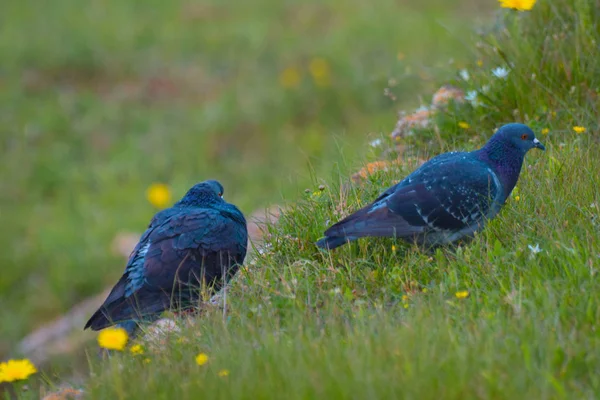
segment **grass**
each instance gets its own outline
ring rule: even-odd
[[[215,306],[206,306],[202,317],[181,322],[182,332],[166,337],[160,344],[145,343],[145,355],[119,354],[103,362],[90,355],[91,374],[84,387],[90,398],[195,398],[208,395],[212,398],[485,398],[594,399],[600,392],[597,322],[600,316],[600,284],[596,276],[600,259],[600,211],[597,109],[600,76],[594,63],[594,48],[600,39],[595,23],[598,12],[591,1],[561,0],[537,4],[531,13],[502,12],[472,44],[473,58],[467,81],[456,78],[452,83],[477,94],[477,101],[453,105],[445,112],[437,112],[433,125],[404,140],[413,146],[400,164],[371,176],[363,186],[345,186],[358,161],[336,159],[323,169],[313,164],[313,178],[308,193],[284,194],[288,208],[276,225],[270,225],[266,251],[250,260],[227,291],[227,313]],[[548,135],[538,134],[548,151],[527,154],[518,187],[499,216],[469,243],[428,253],[387,239],[364,239],[330,253],[318,251],[313,244],[331,222],[369,202],[383,189],[418,166],[414,155],[427,157],[450,148],[475,149],[486,141],[496,126],[515,120],[528,123],[538,131],[549,129]],[[510,71],[506,79],[494,77],[490,71],[502,65]],[[193,358],[202,351],[210,356],[208,364],[198,367]],[[573,126],[585,126],[586,133],[575,134]],[[230,374],[224,378],[217,373],[225,368]],[[460,121],[468,122],[469,128],[459,128]],[[542,252],[531,251],[538,244]]]
[[[162,393],[190,399],[210,393],[211,398],[537,398],[597,398],[600,382],[595,372],[599,366],[597,324],[600,313],[599,283],[596,278],[599,252],[597,173],[600,164],[593,149],[577,149],[576,143],[560,147],[547,140],[548,154],[529,154],[519,185],[519,201],[513,196],[499,217],[469,245],[427,253],[391,240],[367,239],[332,253],[321,253],[312,246],[330,220],[339,218],[335,207],[343,201],[335,183],[294,203],[277,226],[271,227],[268,251],[259,256],[242,272],[228,294],[228,312],[225,320],[220,308],[209,308],[201,319],[192,320],[182,333],[168,337],[162,346],[147,345],[147,353],[142,357],[125,354],[103,363],[92,361],[94,374],[86,388],[93,398],[142,398]],[[358,189],[345,198],[348,211],[370,200],[380,189],[417,166],[409,162],[395,170],[378,174],[377,184]],[[210,361],[206,366],[195,366],[194,357],[200,352],[209,353]],[[543,250],[535,255],[528,246],[537,244]],[[226,379],[217,375],[224,368],[230,372]],[[456,295],[467,290],[467,299]],[[553,158],[562,166],[556,171]]]
[[[111,244],[118,232],[140,232],[156,210],[145,200],[145,190],[152,182],[166,182],[179,197],[194,183],[209,178],[220,178],[226,189],[226,197],[247,213],[295,194],[311,182],[309,168],[321,174],[342,158],[357,164],[364,155],[362,147],[369,132],[387,133],[393,126],[398,108],[418,102],[418,93],[431,91],[439,80],[454,73],[445,68],[450,58],[464,59],[469,50],[463,43],[471,30],[461,20],[473,16],[479,7],[467,8],[477,2],[466,0],[451,6],[437,0],[401,5],[385,0],[374,7],[359,1],[293,4],[261,0],[223,4],[219,1],[196,2],[181,0],[169,2],[59,0],[50,5],[31,6],[28,2],[6,4],[0,16],[0,62],[2,66],[0,97],[4,105],[0,111],[0,206],[4,228],[0,233],[5,249],[0,255],[0,294],[2,302],[0,334],[0,358],[9,355],[16,341],[34,328],[58,316],[83,299],[113,284],[122,272],[123,258],[111,251]],[[389,78],[395,78],[396,102],[382,95]],[[298,82],[280,83],[285,70],[298,75]],[[309,68],[316,60],[325,65],[317,79]]]

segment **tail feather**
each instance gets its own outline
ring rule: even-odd
[[[423,232],[424,226],[413,226],[398,214],[394,213],[386,206],[381,206],[373,208],[373,206],[367,206],[333,225],[325,231],[326,237],[317,242],[317,247],[332,249],[362,237],[389,237],[406,238]]]
[[[131,320],[136,323],[142,321],[146,322],[155,320],[169,306],[164,304],[160,298],[149,304],[140,299],[136,306],[135,299],[126,299],[119,302],[115,302],[103,305],[92,315],[85,325],[84,330],[90,328],[96,331],[118,324],[122,325],[129,324]]]
[[[316,244],[319,248],[331,250],[341,246],[347,243],[356,239],[351,237],[341,236],[327,236],[327,237],[320,239]]]

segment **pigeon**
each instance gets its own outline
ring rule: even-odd
[[[164,310],[190,310],[197,304],[203,284],[211,294],[216,293],[236,272],[246,257],[248,236],[246,219],[239,209],[223,199],[223,186],[216,180],[207,180],[192,187],[173,207],[160,211],[155,215],[130,256],[123,274],[102,305],[91,317],[83,329],[99,330],[114,325],[124,328],[132,337],[141,324],[156,321]]]
[[[384,191],[370,204],[338,222],[326,230],[323,238],[316,243],[319,248],[333,249],[362,237],[394,237],[426,247],[435,247],[451,243],[463,238],[469,238],[497,215],[517,183],[525,155],[532,148],[546,150],[528,126],[518,123],[510,123],[501,127],[482,148],[471,152],[448,152],[432,158],[397,184]]]

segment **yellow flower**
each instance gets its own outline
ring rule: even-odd
[[[130,349],[130,352],[134,355],[141,355],[145,353],[144,348],[139,344],[135,344],[137,345],[133,345]]]
[[[499,0],[501,8],[508,8],[515,9],[521,11],[528,11],[532,9],[536,2],[536,0]]]
[[[575,133],[580,134],[585,132],[586,130],[586,128],[581,126],[575,126],[572,128]]]
[[[456,298],[461,299],[467,298],[469,294],[470,293],[466,290],[462,291],[459,291],[455,293]]]
[[[124,349],[127,343],[128,339],[128,335],[125,329],[121,328],[107,328],[101,331],[98,336],[98,342],[99,346],[111,350],[116,350],[120,351]]]
[[[301,81],[301,77],[299,72],[297,68],[293,67],[288,67],[280,73],[279,78],[279,82],[281,86],[288,89],[295,88],[299,86]]]
[[[458,123],[458,127],[462,129],[469,129],[470,127],[470,125],[466,122],[462,121]]]
[[[520,196],[518,195],[515,196],[515,201],[518,201],[516,202],[520,201]]]
[[[392,252],[395,252],[396,251],[396,247],[397,246],[393,245],[391,247]]]
[[[30,360],[26,359],[22,359],[20,360],[9,360],[5,362],[0,363],[0,383],[5,382],[10,382],[27,379],[31,375],[36,373],[37,369]]]
[[[409,298],[408,299],[408,295],[404,294],[406,295],[402,295],[402,300],[403,302],[407,302]]]
[[[200,353],[196,356],[195,360],[197,364],[197,365],[201,366],[207,363],[209,359],[208,355],[204,353]]]
[[[151,359],[149,358],[144,358],[143,362],[146,364],[147,364],[151,363]]]
[[[225,377],[229,376],[229,370],[225,369],[223,369],[219,371],[218,374],[219,377]]]
[[[312,76],[315,83],[319,86],[329,86],[330,82],[330,69],[329,65],[327,61],[321,58],[314,58],[309,65],[309,71]]]
[[[161,209],[166,208],[171,202],[171,192],[169,188],[166,184],[160,183],[154,183],[150,185],[146,192],[147,200],[155,207]]]
[[[545,135],[549,133],[549,128],[543,128],[541,131],[542,134]]]
[[[482,67],[483,65],[483,60],[479,59],[480,60],[477,60],[476,64],[478,65],[476,66]]]

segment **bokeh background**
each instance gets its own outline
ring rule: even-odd
[[[195,182],[216,177],[225,185],[225,197],[247,213],[291,199],[320,177],[330,178],[334,170],[346,175],[369,159],[368,141],[390,134],[399,111],[428,103],[439,83],[454,76],[473,49],[465,44],[475,26],[487,20],[496,2],[471,0],[287,1],[98,0],[6,1],[2,3],[0,14],[0,244],[0,358],[11,355],[19,339],[115,282],[123,271],[123,257],[113,250],[114,239],[122,232],[142,232],[156,209],[146,199],[146,189],[156,181],[169,185],[176,201]]]

